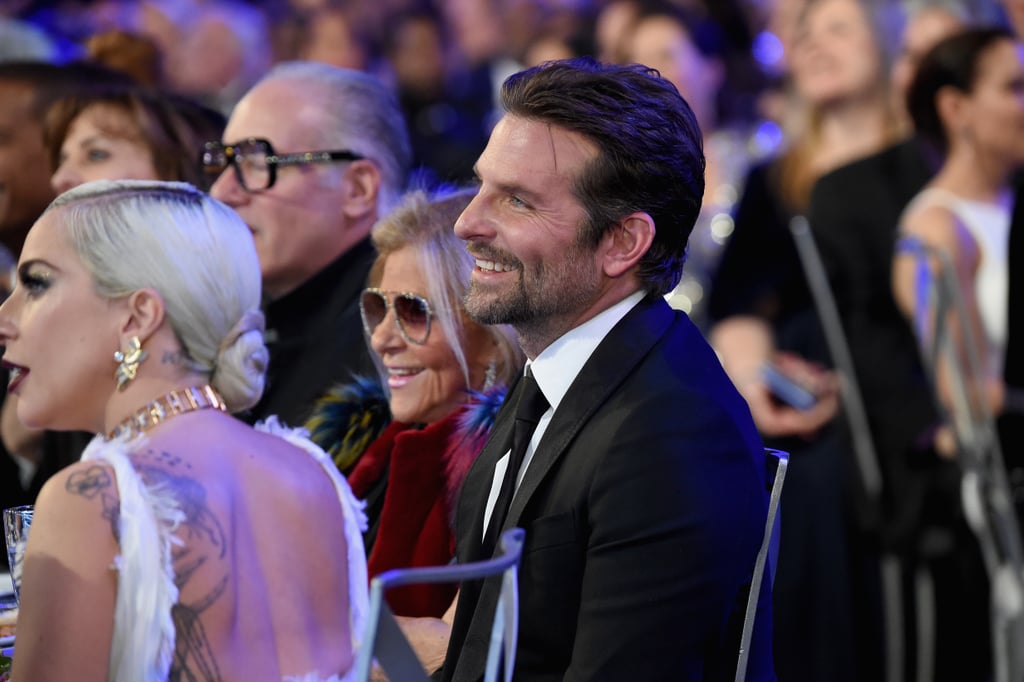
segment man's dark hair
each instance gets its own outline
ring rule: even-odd
[[[502,86],[501,99],[504,108],[510,115],[543,122],[582,134],[598,147],[598,155],[575,179],[573,190],[587,213],[587,222],[580,236],[581,242],[595,246],[610,228],[632,212],[647,212],[657,227],[653,244],[639,262],[638,277],[648,293],[665,294],[678,284],[685,258],[686,244],[698,215],[704,191],[705,162],[701,134],[693,112],[671,84],[646,67],[606,65],[586,56],[537,66],[509,77]]]
[[[1015,41],[1013,34],[1001,27],[981,27],[964,30],[942,40],[930,49],[921,60],[907,93],[907,108],[917,133],[944,151],[948,149],[949,140],[937,108],[937,95],[941,89],[948,86],[967,94],[972,91],[979,75],[978,66],[982,58],[994,44],[1006,40]]]

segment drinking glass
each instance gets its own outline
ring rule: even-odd
[[[29,529],[32,521],[33,505],[24,505],[3,510],[3,525],[12,582],[16,601],[20,600],[19,592],[22,574],[22,566]]]

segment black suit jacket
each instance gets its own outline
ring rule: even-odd
[[[766,498],[763,449],[747,408],[693,323],[658,297],[646,297],[618,323],[597,348],[554,413],[511,506],[505,527],[523,527],[527,534],[519,574],[521,612],[515,680],[712,680],[733,678],[742,611],[765,520]],[[481,679],[499,580],[462,585],[443,680]],[[467,477],[456,513],[457,557],[464,562],[482,559],[483,514],[496,463],[510,448],[512,408],[501,410],[489,441]],[[764,598],[753,656],[753,679],[773,679],[770,648],[770,613]]]

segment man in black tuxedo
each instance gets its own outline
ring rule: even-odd
[[[505,110],[475,168],[482,187],[454,227],[476,259],[465,307],[477,321],[512,323],[529,359],[527,375],[512,388],[487,445],[467,477],[456,513],[457,557],[462,563],[490,557],[499,530],[519,526],[527,531],[519,577],[521,611],[515,680],[712,680],[733,679],[743,607],[766,516],[765,456],[748,410],[707,343],[684,313],[672,310],[662,298],[680,279],[686,242],[700,208],[704,187],[701,137],[693,113],[671,85],[644,67],[606,66],[585,58],[530,69],[508,78],[501,92]],[[475,681],[482,677],[491,620],[500,585],[496,580],[462,586],[442,679]],[[512,445],[517,406],[528,385],[542,393],[539,422],[528,443],[521,465],[508,465],[520,450]],[[749,679],[773,679],[767,590],[763,591]],[[517,488],[509,506],[502,484]]]

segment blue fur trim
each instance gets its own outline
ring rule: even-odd
[[[471,405],[460,418],[459,431],[463,437],[474,438],[489,433],[495,422],[496,416],[506,396],[507,387],[500,386],[486,393],[471,391]]]
[[[330,455],[342,472],[347,471],[391,421],[388,400],[383,388],[377,380],[358,376],[350,383],[333,386],[326,395],[317,401],[312,414],[305,426],[310,433],[310,438]]]

